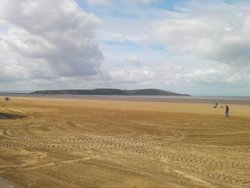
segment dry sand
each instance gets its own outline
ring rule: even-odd
[[[185,103],[118,101],[56,99],[15,98],[9,103],[0,102],[0,176],[23,187],[68,187],[155,187],[250,187],[250,105],[231,105],[230,118],[224,118],[224,109],[219,108],[215,109],[209,103]],[[12,118],[4,119],[6,114],[12,114],[20,116],[7,116]]]

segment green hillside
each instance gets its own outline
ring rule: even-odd
[[[123,95],[134,96],[138,96],[142,95],[147,96],[153,95],[158,96],[189,96],[186,94],[181,94],[163,90],[155,89],[146,89],[130,90],[110,89],[105,88],[101,89],[83,90],[80,89],[78,90],[45,90],[35,91],[30,94],[34,94],[51,95]]]

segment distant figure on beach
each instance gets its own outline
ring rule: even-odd
[[[215,103],[214,106],[214,108],[217,108],[218,103]]]
[[[229,109],[228,105],[226,105],[225,116],[225,117],[229,117]]]
[[[5,97],[5,101],[8,102],[10,101],[10,98],[9,97]]]

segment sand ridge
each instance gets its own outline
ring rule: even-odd
[[[230,105],[231,118],[224,118],[224,108],[213,109],[212,104],[202,103],[184,103],[120,101],[67,99],[13,98],[10,104],[0,104],[0,113],[5,113],[25,116],[24,118],[12,119],[0,119],[0,175],[24,187],[250,187],[250,105]]]

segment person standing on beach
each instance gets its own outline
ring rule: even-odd
[[[229,109],[228,105],[226,105],[225,116],[225,117],[229,117]]]

